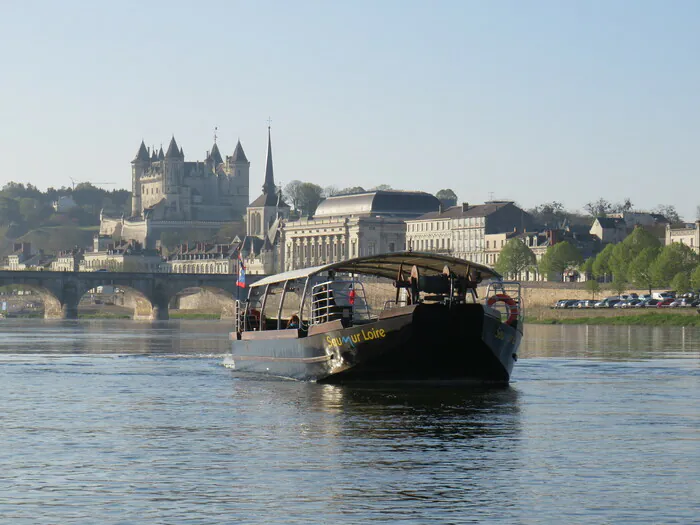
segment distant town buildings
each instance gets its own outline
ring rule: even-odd
[[[200,242],[181,244],[175,253],[170,256],[160,266],[160,272],[167,273],[225,274],[237,275],[239,269],[237,258],[238,248],[237,244],[220,244]]]
[[[532,230],[534,223],[531,215],[518,207],[511,201],[491,201],[484,204],[472,205],[465,203],[445,209],[440,209],[406,221],[406,248],[418,251],[433,251],[446,253],[481,264],[488,264],[486,255],[491,246],[491,239],[487,247],[486,235]],[[488,253],[495,253],[491,249]]]
[[[404,250],[406,243],[406,221],[416,218],[439,208],[439,201],[432,194],[421,192],[382,190],[352,195],[330,197],[321,202],[313,217],[286,222],[282,230],[282,241],[284,268],[289,270],[334,262],[356,257]]]
[[[672,243],[679,243],[684,244],[693,249],[696,253],[700,253],[700,219],[694,223],[688,223],[679,228],[673,228],[668,224],[665,231],[665,245],[669,245]]]

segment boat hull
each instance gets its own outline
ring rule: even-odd
[[[450,307],[438,304],[421,304],[385,312],[377,321],[344,329],[338,321],[312,327],[307,337],[299,337],[295,330],[260,332],[233,342],[232,365],[237,370],[263,373],[296,379],[333,383],[369,381],[469,381],[505,383],[509,381],[522,335],[521,330],[502,322],[496,313],[491,314],[478,304],[463,304]]]

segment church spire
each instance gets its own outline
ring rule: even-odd
[[[276,191],[276,187],[274,182],[273,165],[272,157],[271,140],[270,127],[268,124],[268,142],[267,159],[266,166],[265,179],[263,187],[263,193],[267,195],[275,195]]]

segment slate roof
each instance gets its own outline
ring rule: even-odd
[[[416,220],[424,220],[450,218],[485,217],[509,205],[514,204],[510,201],[492,201],[484,204],[469,206],[465,210],[463,205],[453,206],[441,212],[437,211],[428,213],[416,218]]]
[[[214,161],[217,166],[222,163],[223,163],[223,159],[218,147],[218,146],[215,142],[210,153],[210,158]]]
[[[248,162],[248,160],[243,150],[240,140],[238,140],[237,144],[234,151],[232,158],[232,162]]]
[[[626,224],[624,220],[619,218],[597,217],[596,219],[603,228],[610,229],[614,229],[621,225],[623,228]]]
[[[429,193],[391,190],[379,190],[371,192],[328,197],[319,204],[314,217],[345,216],[382,216],[406,218],[415,218],[424,216],[433,210],[438,210],[440,203],[438,199]]]
[[[148,161],[149,159],[149,154],[147,149],[143,140],[142,141],[136,156],[133,162],[140,161]]]
[[[169,146],[165,155],[165,158],[180,158],[180,151],[175,139],[174,136],[171,139]]]

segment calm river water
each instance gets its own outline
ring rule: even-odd
[[[631,327],[528,326],[510,389],[486,391],[445,388],[346,388],[243,376],[220,365],[228,347],[226,323],[188,321],[153,324],[124,321],[61,322],[1,320],[0,333],[0,524],[99,524],[328,523],[700,523],[700,331],[696,329]]]

